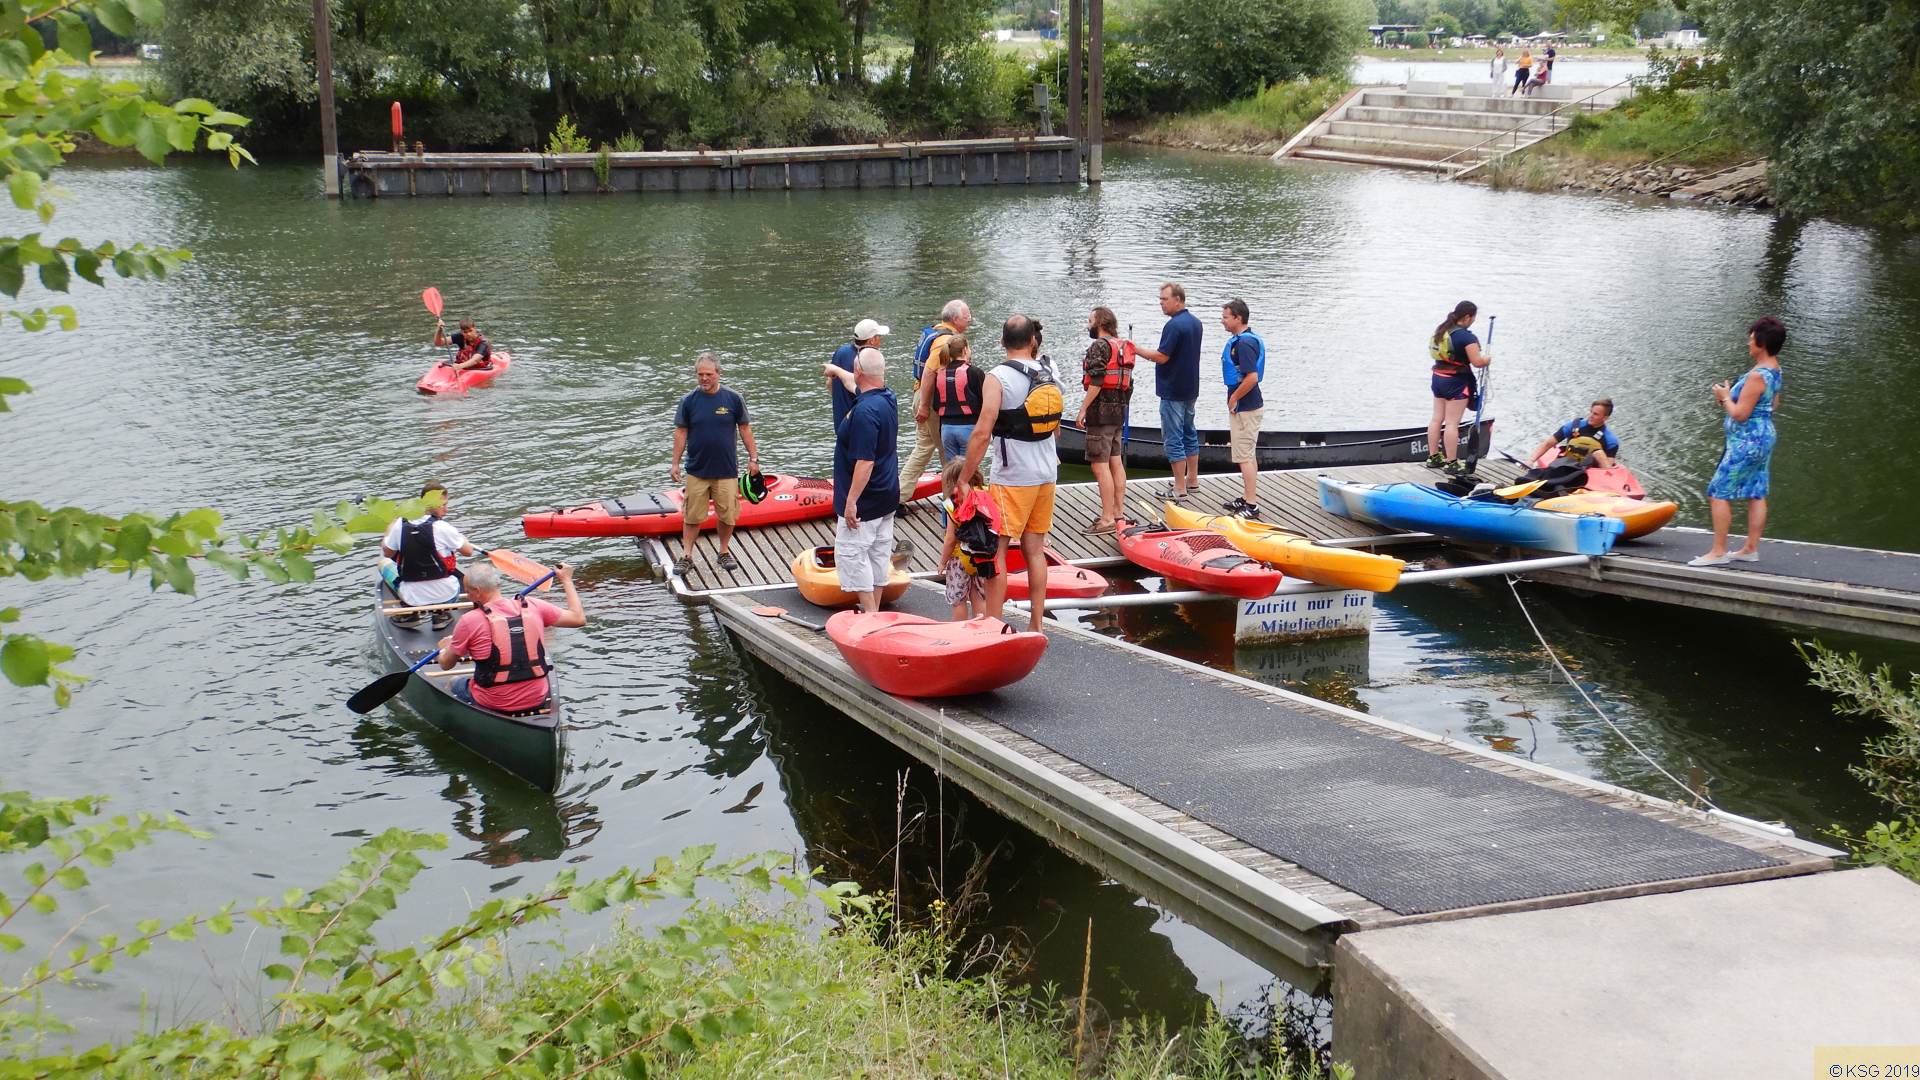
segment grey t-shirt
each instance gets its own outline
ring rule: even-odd
[[[995,437],[990,448],[993,484],[1012,487],[1030,487],[1056,483],[1058,476],[1058,458],[1055,437],[1050,436],[1044,440],[1028,441]],[[990,374],[1000,382],[1001,409],[1019,408],[1029,392],[1030,380],[1009,361],[994,368]],[[1044,356],[1037,361],[1022,360],[1021,363],[1042,365],[1057,378],[1051,359]]]

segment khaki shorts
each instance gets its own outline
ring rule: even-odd
[[[1055,489],[1055,484],[1049,483],[1044,485],[1017,487],[990,485],[990,492],[996,503],[1002,517],[1000,534],[1016,540],[1025,533],[1047,533],[1051,531]]]
[[[1089,464],[1105,462],[1121,455],[1121,425],[1097,425],[1089,424],[1086,428],[1086,457]]]
[[[684,521],[691,524],[703,523],[711,508],[717,508],[718,523],[732,527],[737,521],[739,512],[739,490],[737,477],[710,479],[688,476],[685,483]]]
[[[1253,462],[1257,460],[1256,450],[1264,408],[1234,412],[1230,418],[1230,448],[1231,460],[1235,463]]]

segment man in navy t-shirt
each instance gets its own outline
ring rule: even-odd
[[[838,518],[835,535],[835,560],[841,589],[859,595],[862,611],[877,611],[890,574],[894,540],[894,516],[901,503],[898,476],[898,418],[896,397],[885,385],[885,363],[878,349],[866,348],[857,354],[854,372],[858,396],[838,429],[835,448],[833,508]]]
[[[839,346],[832,355],[828,364],[853,375],[857,353],[862,348],[880,349],[891,329],[868,317],[857,322],[852,340]],[[837,431],[846,414],[855,401],[856,394],[847,388],[838,377],[827,375],[830,390],[833,428]]]
[[[721,385],[719,361],[713,351],[704,351],[695,363],[698,387],[680,400],[675,413],[675,430],[670,478],[676,484],[681,482],[681,462],[684,454],[687,467],[683,508],[682,553],[674,568],[682,576],[690,570],[693,544],[711,508],[716,512],[720,553],[716,564],[725,571],[737,570],[739,565],[728,549],[739,510],[738,462],[735,447],[736,432],[748,451],[749,472],[758,474],[760,469],[746,404],[739,394]]]
[[[1165,450],[1173,476],[1171,484],[1161,494],[1172,500],[1184,500],[1197,489],[1199,440],[1195,417],[1200,381],[1200,356],[1203,334],[1202,323],[1185,307],[1185,292],[1181,284],[1169,282],[1159,290],[1161,309],[1169,318],[1163,329],[1158,350],[1138,349],[1137,356],[1156,362],[1156,393],[1160,400],[1160,416]]]

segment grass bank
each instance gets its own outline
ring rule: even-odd
[[[1317,79],[1271,85],[1255,95],[1217,108],[1158,119],[1145,124],[1132,136],[1135,141],[1172,146],[1244,152],[1270,152],[1321,114],[1352,87],[1345,79]]]
[[[1567,133],[1496,162],[1486,170],[1486,180],[1495,187],[1541,191],[1562,189],[1659,193],[1732,164],[1764,156],[1761,149],[1722,119],[1709,93],[1655,92],[1638,96],[1605,113],[1577,115]]]

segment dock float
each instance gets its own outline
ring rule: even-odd
[[[741,192],[841,189],[898,189],[1079,183],[1080,175],[1076,141],[1063,135],[761,149],[642,152],[574,153],[406,153],[361,151],[346,159],[344,189],[354,198],[491,196],[547,196],[610,193]]]

